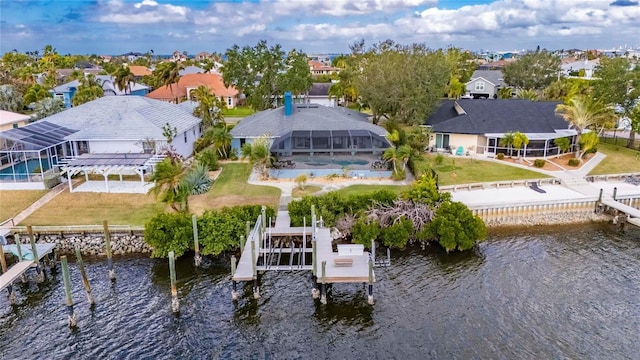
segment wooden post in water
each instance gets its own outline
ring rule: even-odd
[[[194,251],[195,249],[194,263],[196,267],[199,267],[201,263],[201,258],[199,246],[198,231],[197,223],[197,219],[196,215],[192,215],[193,237],[194,235]]]
[[[103,225],[105,238],[107,261],[109,272],[109,277],[111,281],[115,281],[116,278],[115,273],[113,266],[112,253],[110,239],[110,234],[107,220],[103,220]]]
[[[256,246],[255,245],[256,241],[255,240],[251,240],[251,250],[252,258],[253,280],[253,294],[255,299],[256,299],[260,298],[258,280],[257,274],[257,270],[256,255],[255,250]]]
[[[172,310],[175,314],[179,312],[179,302],[177,294],[176,275],[175,268],[175,264],[174,253],[172,250],[169,254],[170,279],[171,284],[172,306]]]
[[[33,260],[36,266],[36,282],[43,282],[44,280],[44,272],[40,263],[34,236],[33,233],[31,225],[27,225],[27,230],[32,250]]]
[[[374,304],[373,291],[374,274],[373,273],[373,261],[370,259],[368,263],[369,267],[369,273],[368,278],[369,276],[368,283],[368,304],[372,305]]]
[[[596,203],[594,211],[596,213],[598,213],[599,206],[601,205],[603,193],[603,189],[601,188],[599,193],[599,197],[597,202]]]
[[[71,291],[70,279],[68,266],[67,259],[66,255],[62,255],[61,258],[63,277],[66,298],[66,302],[68,314],[69,327],[77,327],[77,321],[76,316],[74,312]]]
[[[24,261],[23,260],[22,249],[22,245],[20,241],[19,236],[18,234],[15,234],[15,241],[17,250],[18,262]],[[28,281],[25,274],[27,273],[23,272],[20,277],[22,283],[26,283]]]
[[[0,245],[0,266],[3,274],[7,272],[8,270],[3,248],[1,242]],[[13,288],[11,283],[7,284],[8,297],[11,304],[15,304],[15,296],[13,292]]]
[[[320,300],[322,304],[326,304],[327,302],[327,297],[326,299],[327,294],[326,283],[326,260],[322,262],[322,276],[321,283],[322,281]]]
[[[319,293],[317,279],[317,260],[316,245],[316,241],[312,235],[312,242],[311,240],[312,248],[312,287],[312,296],[315,300],[316,299],[318,298],[320,294]]]
[[[95,303],[94,299],[92,295],[91,288],[87,277],[82,258],[80,248],[81,247],[77,246],[75,248],[76,257],[78,265],[81,275],[84,287],[87,295],[87,300],[91,308]]]
[[[232,255],[231,260],[231,267],[232,287],[232,300],[234,300],[234,301],[238,299],[237,287],[237,283],[233,278],[235,274],[236,270],[236,260],[237,262],[235,255]]]

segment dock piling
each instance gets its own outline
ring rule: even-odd
[[[169,262],[170,274],[171,290],[172,300],[171,304],[172,306],[172,310],[175,314],[179,312],[179,302],[177,294],[176,275],[175,268],[175,264],[174,253],[172,250],[169,254]]]
[[[67,258],[64,254],[61,258],[63,277],[64,285],[65,289],[66,303],[68,314],[69,327],[77,327],[77,321],[75,313],[73,307],[73,302],[71,293],[71,289],[69,271],[68,267]]]
[[[40,265],[39,256],[38,256],[36,244],[31,225],[27,225],[27,231],[29,238],[31,246],[33,256],[33,260],[36,266],[36,282],[43,282],[44,280],[44,272],[42,266]]]
[[[317,278],[317,265],[316,242],[312,237],[311,245],[312,243],[312,280],[313,284],[312,291],[312,297],[315,299],[319,298],[320,294],[319,294]]]
[[[196,215],[192,215],[193,237],[194,235],[194,249],[195,253],[194,258],[194,263],[196,267],[199,267],[201,263],[201,258],[199,246],[198,231],[197,223],[197,219]]]
[[[245,239],[244,235],[241,235],[240,238],[240,251],[242,252],[244,250],[245,244]]]
[[[8,271],[5,257],[3,248],[2,247],[2,243],[0,243],[0,266],[3,274],[7,272]],[[10,285],[7,285],[8,297],[9,300],[12,305],[15,304],[15,294],[13,293],[13,289],[12,284],[8,284]]]
[[[80,271],[84,287],[87,295],[87,299],[90,306],[91,307],[96,304],[93,297],[91,289],[85,269],[81,254],[80,247],[76,245],[75,249],[76,257]]]
[[[237,287],[237,283],[233,278],[234,274],[235,276],[236,268],[236,260],[237,262],[235,255],[232,255],[231,260],[231,267],[232,287],[232,300],[234,300],[234,301],[238,299]]]
[[[110,239],[110,234],[107,220],[104,220],[103,223],[104,232],[105,236],[105,245],[106,251],[109,276],[110,280],[114,282],[116,278],[115,273],[113,266],[112,253]]]
[[[327,297],[326,280],[326,260],[322,262],[322,270],[321,289],[320,300],[322,304],[327,304],[327,300],[326,295]]]
[[[373,271],[373,262],[370,258],[368,265],[369,265],[369,273],[368,294],[368,302],[369,306],[374,304],[373,291],[373,284],[374,280]]]
[[[21,250],[22,245],[20,241],[19,236],[18,234],[15,234],[15,241],[17,250],[18,262],[19,262],[23,261],[22,248]],[[26,283],[27,282],[27,278],[25,274],[26,273],[22,273],[20,277],[22,283]]]
[[[252,239],[251,242],[252,265],[253,269],[253,291],[254,299],[256,299],[260,298],[259,288],[258,284],[257,269],[256,259],[255,246],[256,241]]]
[[[613,200],[616,200],[617,192],[617,187],[614,187],[613,192]]]

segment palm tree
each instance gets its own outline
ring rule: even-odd
[[[270,146],[268,138],[262,137],[251,143],[245,143],[241,149],[241,159],[248,159],[251,165],[258,170],[262,178],[268,178],[268,167],[271,165],[273,158],[270,152]]]
[[[513,135],[513,145],[517,150],[517,157],[520,158],[520,147],[528,145],[529,141],[528,137],[524,134],[518,131],[514,134]]]
[[[503,87],[498,90],[498,97],[501,99],[511,99],[513,90],[511,87]]]
[[[567,104],[558,104],[555,111],[559,115],[563,117],[569,124],[569,127],[575,129],[577,134],[576,149],[575,156],[581,161],[584,151],[580,146],[580,138],[584,130],[595,127],[601,124],[611,121],[615,119],[615,114],[612,109],[605,106],[599,101],[594,100],[586,96],[581,95],[572,97]]]
[[[160,198],[161,201],[167,203],[176,211],[184,210],[185,201],[188,194],[183,183],[184,168],[182,162],[178,161],[173,161],[169,158],[165,158],[162,162],[158,163],[150,179],[156,183],[148,192]]]
[[[55,114],[64,110],[64,105],[62,100],[53,98],[52,97],[48,97],[36,102],[34,106],[34,113],[37,119],[41,119]]]
[[[205,129],[206,129],[214,125],[213,113],[214,111],[214,106],[216,98],[215,95],[211,94],[211,90],[208,86],[200,85],[199,87],[191,91],[191,97],[196,100],[199,104],[194,110],[193,115],[198,117],[202,119],[202,123]]]
[[[115,84],[117,88],[121,91],[125,91],[126,95],[128,89],[128,93],[131,94],[131,83],[135,84],[135,77],[128,66],[122,66],[117,69],[113,74],[115,78]]]
[[[82,80],[80,85],[77,91],[72,98],[72,102],[73,106],[77,106],[84,103],[94,100],[103,96],[104,92],[101,82],[93,75],[89,74]]]
[[[509,132],[504,134],[504,136],[500,139],[499,144],[500,147],[505,147],[507,148],[509,152],[509,156],[512,156],[512,153],[511,148],[514,144],[514,134],[513,132]]]
[[[52,96],[50,92],[40,84],[32,84],[27,90],[27,91],[23,97],[24,104],[29,105],[31,104]]]
[[[222,159],[228,158],[228,154],[227,150],[230,148],[233,138],[226,124],[222,126],[213,128],[212,138],[214,147],[219,154]]]
[[[538,95],[535,90],[531,89],[523,89],[519,91],[518,92],[516,97],[519,99],[525,99],[533,101],[537,101],[538,99]]]
[[[450,99],[458,99],[463,95],[465,94],[466,88],[465,84],[461,82],[460,81],[457,77],[453,76],[452,76],[449,82],[448,87],[447,97]]]
[[[402,163],[402,171],[406,171],[406,166],[408,162],[412,152],[412,148],[407,144],[398,147],[396,154],[397,159],[401,161]]]

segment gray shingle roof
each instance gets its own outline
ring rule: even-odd
[[[503,85],[504,81],[503,80],[503,75],[501,70],[475,70],[471,78],[470,82],[476,79],[481,77],[495,85]]]
[[[384,137],[388,132],[383,128],[368,122],[367,115],[344,108],[331,108],[316,104],[294,104],[294,110],[292,116],[285,117],[283,107],[275,109],[262,111],[242,120],[232,129],[231,134],[235,137],[257,137],[267,134],[274,137],[281,136],[291,131],[298,130],[367,130]]]
[[[160,140],[164,139],[162,127],[167,123],[176,128],[179,134],[191,128],[200,122],[200,119],[194,116],[188,106],[182,106],[139,96],[112,96],[100,98],[53,115],[42,120],[79,131],[67,137],[68,140],[89,140],[93,139],[114,140],[130,140],[149,139]]]
[[[568,123],[561,117],[555,114],[555,109],[559,102],[535,101],[520,99],[507,99],[485,100],[461,99],[456,101],[466,113],[459,115],[454,108],[455,100],[444,100],[424,124],[432,126],[433,131],[441,133],[473,134],[504,133],[512,131],[519,131],[523,133],[554,133],[558,130],[568,130]]]

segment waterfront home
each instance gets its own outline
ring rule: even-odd
[[[313,60],[309,60],[308,63],[310,70],[311,74],[315,76],[320,75],[330,75],[339,72],[339,68],[327,65],[319,61]]]
[[[145,153],[151,155],[161,152],[170,143],[176,153],[186,157],[193,153],[193,143],[201,136],[200,119],[192,115],[195,103],[189,102],[179,105],[137,96],[111,96],[98,99],[72,108],[19,128],[0,132],[0,158],[2,162],[0,170],[0,180],[15,183],[30,183],[39,181],[42,189],[42,174],[37,178],[32,176],[35,168],[43,172],[69,160],[84,154],[138,154]]]
[[[191,99],[191,91],[201,86],[207,86],[211,90],[211,94],[223,98],[228,108],[235,108],[238,101],[238,91],[232,86],[226,87],[221,75],[212,73],[198,73],[194,74],[188,74],[181,77],[178,82],[169,86],[161,86],[145,96],[152,99],[176,103]]]
[[[429,146],[433,151],[457,150],[461,147],[465,153],[471,152],[488,156],[494,156],[498,153],[507,153],[507,149],[501,145],[501,139],[509,132],[520,132],[525,134],[529,140],[529,144],[523,147],[523,156],[544,157],[558,154],[559,150],[554,143],[555,139],[567,137],[574,145],[577,131],[569,128],[569,124],[561,117],[554,112],[558,102],[543,101],[533,101],[522,99],[498,99],[490,101],[467,99],[442,101],[438,108],[425,120],[425,125],[431,129],[431,134]]]
[[[237,152],[246,143],[251,143],[256,139],[266,136],[272,142],[271,153],[279,157],[304,156],[323,156],[328,158],[340,155],[347,155],[355,157],[365,154],[380,156],[391,145],[386,138],[387,132],[384,128],[370,123],[367,115],[348,109],[339,107],[333,108],[317,104],[294,104],[291,95],[288,91],[285,95],[285,105],[279,108],[261,111],[242,120],[230,131],[233,138],[231,145]]]
[[[467,96],[477,99],[481,98],[488,99],[493,99],[497,98],[499,89],[504,86],[503,81],[503,75],[501,70],[475,70],[470,81],[466,83],[466,92]]]
[[[96,80],[101,84],[104,94],[103,96],[123,96],[127,95],[139,96],[143,96],[149,93],[150,87],[143,84],[133,82],[124,89],[120,89],[116,86],[114,77],[109,75],[95,75]],[[80,85],[80,80],[73,80],[73,81],[60,85],[50,91],[55,98],[60,99],[63,103],[65,108],[72,108],[72,100]]]

